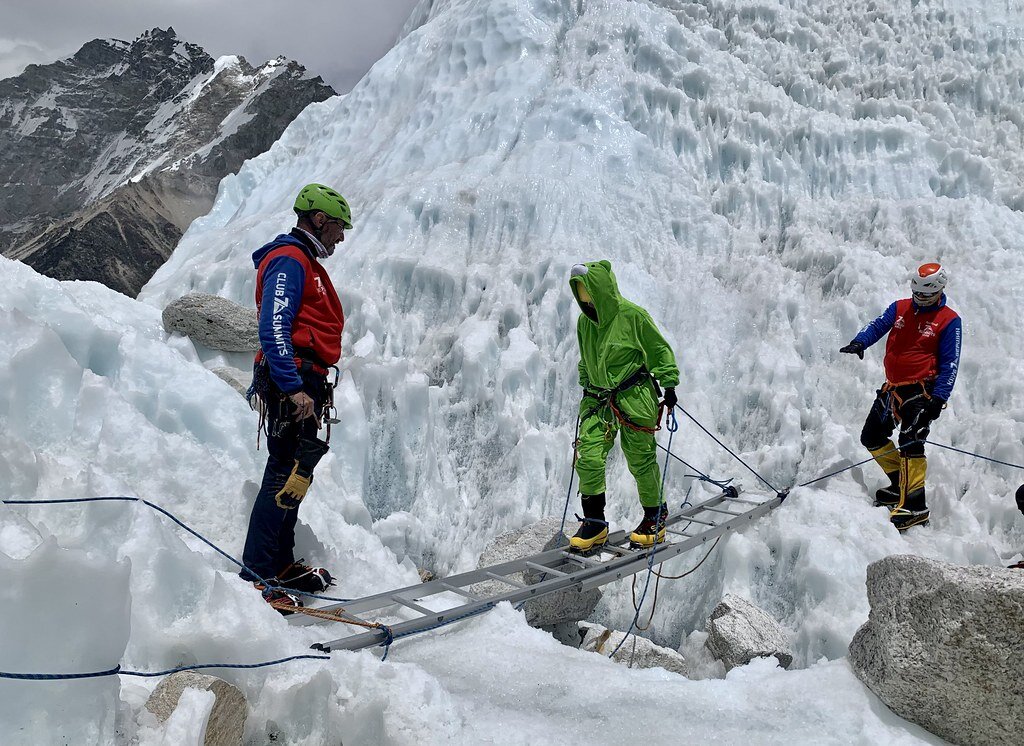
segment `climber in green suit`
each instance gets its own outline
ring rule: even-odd
[[[673,352],[646,310],[620,296],[610,262],[606,260],[573,266],[569,285],[583,313],[576,324],[580,350],[579,381],[584,393],[580,406],[580,430],[575,468],[579,478],[583,518],[582,526],[570,540],[571,548],[585,553],[607,542],[608,530],[604,515],[606,459],[617,434],[621,432],[621,447],[636,482],[645,517],[629,537],[633,543],[646,548],[664,540],[667,509],[662,499],[655,433],[659,420],[659,384],[665,389],[663,405],[671,412],[677,402],[675,391],[680,376]]]

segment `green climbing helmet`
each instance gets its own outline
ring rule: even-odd
[[[342,222],[344,228],[349,230],[353,227],[351,221],[351,211],[349,205],[343,196],[331,188],[317,183],[311,183],[302,188],[295,201],[294,211],[299,215],[314,211],[321,211],[329,216]]]

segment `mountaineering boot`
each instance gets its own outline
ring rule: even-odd
[[[581,506],[584,514],[580,528],[570,540],[570,550],[577,552],[589,552],[607,542],[608,530],[604,515],[605,501],[605,492],[597,495],[581,495]]]
[[[261,582],[257,581],[252,584],[263,595],[264,599],[283,615],[289,615],[295,612],[299,608],[303,607],[303,603],[295,596],[280,590],[271,590]],[[278,585],[277,579],[270,579],[268,582],[272,585]]]
[[[887,474],[890,479],[890,485],[877,490],[875,494],[875,500],[874,505],[887,507],[891,509],[899,503],[900,495],[900,489],[899,485],[900,477],[899,471]]]
[[[317,594],[321,593],[334,584],[334,580],[331,574],[325,569],[321,567],[313,567],[303,564],[301,558],[287,567],[278,574],[278,584],[282,587],[305,593]]]
[[[666,520],[668,516],[668,507],[665,503],[660,506],[643,506],[644,517],[638,526],[630,535],[631,546],[645,548],[664,542]]]
[[[901,533],[914,526],[928,524],[930,515],[926,503],[925,479],[927,468],[927,462],[925,457],[900,458],[900,499],[890,514],[890,521]]]
[[[930,512],[927,508],[916,511],[905,508],[896,508],[890,514],[890,521],[901,533],[914,526],[923,525],[928,525],[930,517]]]
[[[875,496],[875,506],[895,507],[899,502],[900,468],[900,455],[896,445],[889,440],[877,448],[870,448],[869,452],[876,462],[890,479],[890,486],[877,490]]]

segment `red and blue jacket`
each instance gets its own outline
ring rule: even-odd
[[[257,362],[266,359],[272,380],[283,393],[290,394],[301,390],[303,382],[297,370],[304,359],[322,368],[335,364],[340,357],[344,315],[340,300],[326,270],[316,259],[315,251],[302,231],[294,228],[290,234],[282,234],[253,253],[253,261],[257,271],[255,300],[257,308],[261,349],[256,356]]]
[[[945,293],[934,306],[919,306],[910,298],[897,301],[890,305],[883,314],[866,326],[854,339],[868,348],[888,333],[884,362],[887,383],[894,385],[922,382],[930,388],[930,394],[944,401],[949,399],[956,379],[961,352],[962,323],[958,314],[946,304]]]

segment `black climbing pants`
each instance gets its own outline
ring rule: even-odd
[[[291,415],[293,406],[288,398],[283,398],[272,382],[267,397],[267,443],[268,457],[261,486],[253,505],[242,560],[244,565],[263,579],[273,578],[294,561],[294,537],[298,508],[286,509],[279,506],[275,498],[286,482],[295,464],[295,458],[300,438],[317,438],[317,425],[314,416],[295,423]],[[324,376],[312,371],[302,371],[303,391],[314,400],[314,412],[319,416],[329,395],[329,385]],[[258,579],[244,569],[239,573],[243,579],[254,581]]]
[[[875,451],[885,446],[898,424],[900,428],[898,443],[900,455],[905,458],[924,457],[925,451],[923,440],[928,437],[931,421],[923,410],[928,398],[924,385],[917,383],[896,387],[889,390],[883,387],[876,392],[876,397],[862,429],[861,442],[869,451]]]

